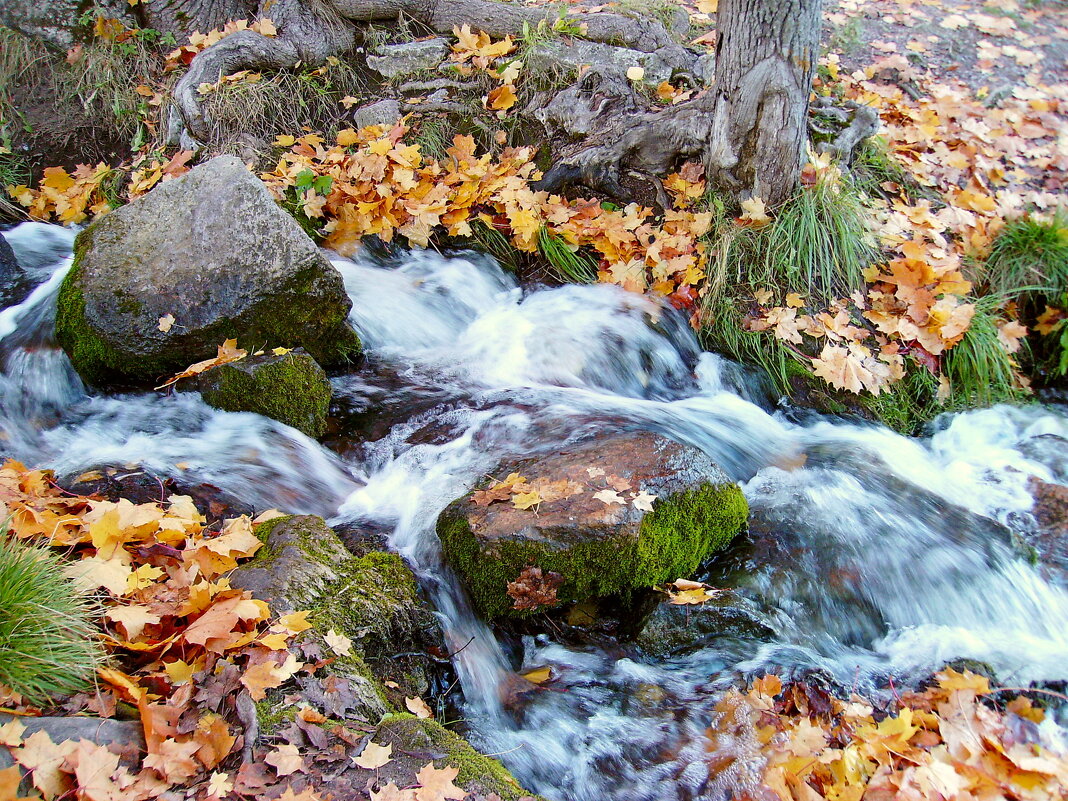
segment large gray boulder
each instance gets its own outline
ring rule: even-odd
[[[629,592],[691,575],[702,562],[733,539],[745,525],[749,507],[740,489],[701,451],[650,432],[603,435],[548,455],[503,464],[494,474],[504,481],[497,485],[490,484],[453,502],[439,517],[436,528],[446,556],[462,577],[477,608],[488,618],[525,615],[546,606]]]
[[[220,156],[157,188],[144,197],[107,215],[78,236],[73,267],[61,287],[57,306],[56,337],[81,376],[90,383],[118,380],[152,380],[213,356],[226,338],[237,338],[239,348],[302,347],[325,367],[359,355],[359,339],[346,320],[351,305],[340,275],[291,217],[278,207],[262,183],[236,157]],[[174,317],[169,330],[161,330],[161,318]]]

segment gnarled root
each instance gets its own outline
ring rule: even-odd
[[[464,23],[494,36],[517,35],[526,25],[535,27],[544,20],[550,26],[558,19],[558,11],[549,7],[534,7],[490,0],[377,0],[274,0],[265,16],[271,17],[280,33],[271,39],[248,30],[233,34],[198,54],[174,90],[175,109],[169,138],[176,142],[185,129],[197,139],[206,141],[210,130],[196,90],[203,83],[215,83],[220,76],[244,69],[270,70],[291,67],[298,61],[316,68],[329,56],[338,55],[351,47],[355,36],[351,23],[393,19],[402,13],[445,35]],[[628,46],[639,51],[658,54],[663,61],[682,73],[692,71],[697,56],[676,43],[659,22],[600,12],[569,15],[568,21],[585,28],[584,38]]]

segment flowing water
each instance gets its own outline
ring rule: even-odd
[[[1028,477],[1065,482],[1068,426],[1064,408],[1000,407],[945,417],[927,439],[907,439],[884,428],[777,409],[757,382],[734,364],[701,351],[684,321],[669,308],[610,286],[571,286],[526,292],[484,256],[410,253],[390,262],[332,257],[354,301],[352,317],[375,369],[333,379],[336,398],[372,421],[373,437],[335,437],[332,450],[273,420],[207,408],[195,393],[89,394],[51,339],[55,292],[69,265],[69,234],[35,223],[14,231],[16,249],[48,277],[23,304],[0,312],[0,452],[67,475],[101,463],[137,463],[184,481],[208,481],[257,506],[324,515],[333,523],[369,523],[392,531],[391,543],[418,572],[438,609],[460,678],[470,736],[483,751],[497,754],[525,785],[553,799],[659,799],[721,797],[753,781],[760,760],[755,743],[735,741],[736,768],[709,781],[705,736],[719,691],[735,680],[767,671],[825,676],[839,685],[877,693],[891,680],[908,683],[953,658],[987,662],[1005,683],[1068,680],[1068,592],[1062,580],[1046,580],[1014,547],[1012,538],[1033,528]],[[753,511],[752,532],[718,561],[708,579],[741,597],[757,625],[708,639],[686,653],[654,659],[627,645],[564,645],[542,636],[504,645],[474,615],[440,553],[433,525],[440,510],[506,457],[536,453],[595,431],[652,429],[706,451],[741,483]],[[500,688],[515,668],[551,665],[555,679],[516,710],[503,706]]]

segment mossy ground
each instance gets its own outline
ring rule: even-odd
[[[567,545],[525,539],[496,541],[491,550],[484,550],[471,529],[458,501],[440,516],[437,529],[447,558],[461,574],[477,609],[487,618],[521,614],[512,609],[513,599],[506,594],[507,586],[529,564],[563,575],[565,581],[556,593],[562,603],[622,593],[691,575],[709,555],[724,547],[744,527],[749,507],[740,489],[735,484],[707,485],[657,501],[652,512],[643,519],[638,538],[627,535]]]
[[[433,756],[435,767],[453,766],[459,770],[455,783],[487,795],[496,793],[503,801],[512,801],[531,796],[499,761],[476,751],[464,738],[432,719],[421,719],[406,713],[385,715],[372,739],[380,744],[394,743],[394,753],[427,753]]]

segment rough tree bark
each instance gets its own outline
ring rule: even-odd
[[[543,179],[542,187],[556,192],[576,183],[621,199],[627,196],[622,183],[626,175],[661,176],[687,160],[700,160],[712,185],[734,200],[760,196],[770,207],[784,201],[796,186],[806,140],[808,99],[818,51],[821,0],[721,0],[714,85],[687,103],[655,109],[633,87],[619,68],[592,68],[574,85],[528,110],[558,137],[572,140]],[[353,22],[384,21],[406,15],[443,34],[464,23],[498,38],[558,17],[555,8],[480,0],[267,0],[271,5],[260,13],[272,17],[281,35],[271,38],[249,31],[234,34],[197,55],[175,90],[176,126],[203,140],[208,129],[195,87],[240,69],[282,69],[300,61],[313,66],[353,45]],[[677,72],[691,77],[697,55],[679,45],[659,23],[610,13],[584,13],[573,18],[587,27],[583,37],[660,55]],[[243,0],[145,0],[148,14],[181,2],[187,13],[194,13],[196,4],[239,3]]]
[[[706,171],[712,182],[733,195],[741,193],[763,198],[771,205],[782,203],[793,189],[798,178],[806,139],[809,97],[818,54],[821,19],[821,0],[723,0],[719,7],[716,72],[712,127],[704,156]]]
[[[796,186],[806,139],[809,94],[818,51],[821,0],[722,0],[719,8],[715,80],[710,90],[685,103],[659,110],[633,111],[644,104],[618,74],[589,75],[541,112],[544,120],[567,134],[590,133],[591,120],[596,120],[596,130],[556,162],[543,181],[543,187],[554,191],[576,182],[618,197],[622,191],[621,178],[627,172],[661,175],[686,159],[702,160],[710,184],[734,200],[760,196],[770,207],[784,201]],[[604,115],[604,108],[623,110],[619,113]]]

